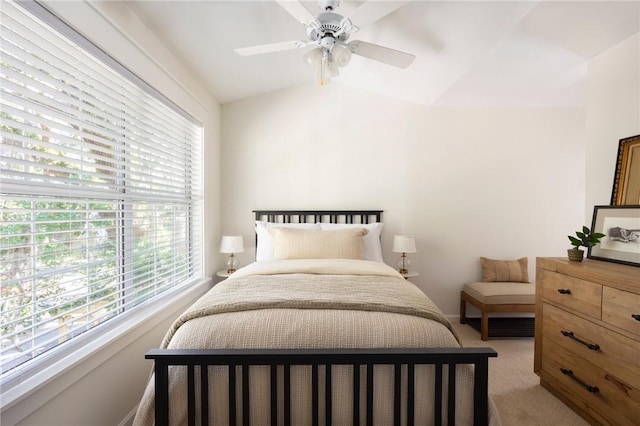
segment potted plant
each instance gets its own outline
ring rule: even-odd
[[[592,232],[587,226],[583,226],[581,231],[577,231],[575,236],[568,235],[569,240],[574,248],[568,249],[568,254],[569,260],[578,262],[583,260],[584,251],[579,248],[581,247],[590,248],[599,243],[601,238],[605,237],[605,234]]]

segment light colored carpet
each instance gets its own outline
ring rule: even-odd
[[[490,358],[489,365],[489,392],[497,406],[503,426],[588,426],[588,423],[539,384],[539,377],[533,372],[534,344],[534,338],[512,338],[490,339],[485,342],[481,341],[479,332],[468,325],[454,324],[454,328],[465,346],[474,347],[492,347],[498,354],[498,358]]]

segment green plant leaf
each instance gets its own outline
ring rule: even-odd
[[[582,230],[583,232],[584,233],[588,235],[591,231],[590,230],[587,226],[583,226]]]
[[[572,245],[578,247],[579,247],[582,245],[582,241],[572,236],[568,236],[569,240],[570,240]]]

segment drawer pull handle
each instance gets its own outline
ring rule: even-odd
[[[593,393],[599,393],[599,389],[597,386],[593,386],[589,385],[574,375],[572,370],[568,369],[560,368],[560,371],[564,374],[568,376],[572,379],[578,383],[590,392]]]
[[[640,314],[631,314],[631,317],[638,321],[640,321]]]
[[[595,351],[600,350],[600,346],[597,344],[593,343],[589,343],[575,336],[573,332],[571,331],[566,331],[562,330],[561,333],[563,336],[568,337],[576,341],[585,346],[589,349]]]
[[[569,289],[559,289],[557,290],[560,294],[564,294],[567,295],[571,294],[571,290]]]

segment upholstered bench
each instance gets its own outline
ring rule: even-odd
[[[461,292],[460,309],[460,324],[466,324],[466,304],[467,302],[479,309],[482,313],[480,331],[481,329],[481,339],[484,341],[488,340],[488,314],[495,312],[535,313],[535,284],[531,283],[515,282],[472,282],[466,284]]]

